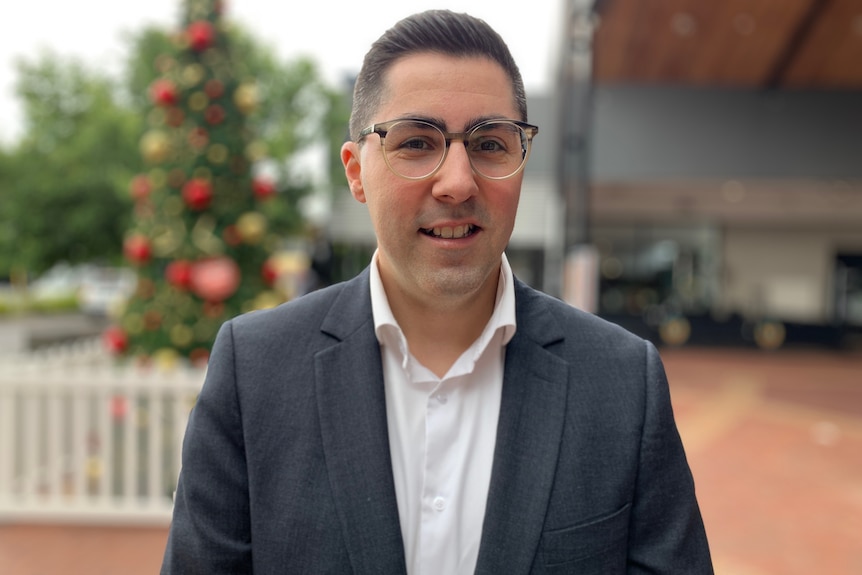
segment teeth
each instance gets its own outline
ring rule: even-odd
[[[459,225],[461,226],[449,227],[436,227],[430,230],[430,235],[445,239],[459,239],[471,234],[475,227],[471,225]]]

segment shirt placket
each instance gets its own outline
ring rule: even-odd
[[[420,541],[421,566],[426,567],[435,566],[433,573],[451,572],[456,564],[448,565],[440,562],[459,556],[458,551],[451,548],[452,535],[457,528],[457,508],[460,499],[456,483],[459,472],[459,466],[456,443],[458,425],[454,420],[456,412],[453,405],[457,397],[445,381],[440,383],[428,397],[426,404],[426,437],[424,469],[425,479],[422,492]],[[423,575],[433,575],[430,571],[423,570]]]

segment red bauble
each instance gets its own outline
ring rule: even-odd
[[[166,121],[169,126],[174,127],[179,127],[184,122],[185,116],[183,110],[177,107],[172,107],[167,110],[166,117]]]
[[[160,329],[163,323],[163,315],[158,309],[150,309],[143,314],[144,329],[148,331],[154,331]]]
[[[137,202],[147,199],[151,192],[152,187],[149,178],[143,174],[139,174],[133,178],[130,184],[130,194],[133,200]]]
[[[191,285],[192,265],[188,260],[175,260],[168,264],[165,271],[165,277],[168,283],[178,288],[186,289]]]
[[[182,197],[188,207],[194,210],[204,210],[210,205],[213,195],[212,186],[208,179],[200,178],[194,178],[185,183],[182,189]]]
[[[275,282],[278,277],[278,271],[277,267],[274,262],[270,258],[263,263],[261,270],[261,276],[267,285],[271,285]]]
[[[110,326],[103,332],[102,337],[103,343],[109,352],[113,354],[122,354],[128,347],[128,337],[124,330],[118,326]]]
[[[209,135],[206,129],[198,126],[190,131],[187,137],[189,145],[193,148],[200,150],[209,144]]]
[[[209,125],[217,125],[223,122],[225,118],[226,114],[223,108],[217,104],[209,105],[204,114],[205,119]]]
[[[150,243],[146,236],[142,234],[133,234],[124,240],[124,254],[127,259],[136,264],[140,264],[149,261],[152,255],[152,251]]]
[[[209,351],[205,348],[197,348],[192,350],[189,354],[189,358],[193,365],[197,367],[205,367],[208,362],[209,358]]]
[[[192,265],[190,286],[192,291],[201,298],[209,302],[221,302],[233,295],[239,287],[241,276],[240,268],[234,260],[228,257],[222,256],[199,261]]]
[[[189,44],[193,51],[201,52],[211,47],[215,38],[215,30],[211,23],[204,20],[191,23],[186,30],[186,33]]]
[[[224,313],[225,307],[223,303],[219,302],[205,302],[203,306],[203,312],[206,317],[216,319],[221,317]]]
[[[178,101],[178,92],[174,83],[166,79],[162,78],[154,81],[150,87],[150,98],[157,106],[170,107],[176,105]]]
[[[224,91],[224,84],[220,80],[212,79],[207,81],[204,88],[205,93],[210,100],[215,100],[219,98],[223,95]]]
[[[269,179],[260,177],[253,179],[252,186],[254,194],[259,200],[263,200],[271,198],[276,193],[276,185]]]
[[[222,236],[224,240],[228,245],[232,246],[236,246],[242,243],[242,239],[236,226],[234,225],[227,225],[223,231]]]

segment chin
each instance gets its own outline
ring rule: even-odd
[[[474,268],[466,270],[461,268],[434,271],[424,282],[429,292],[440,297],[459,297],[473,294],[480,290],[489,278],[486,272]]]

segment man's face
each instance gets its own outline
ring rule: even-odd
[[[506,180],[489,180],[473,173],[463,142],[453,140],[443,166],[429,179],[413,181],[396,176],[386,165],[378,135],[370,134],[361,146],[347,142],[341,152],[351,192],[357,200],[367,204],[378,241],[380,273],[389,297],[404,297],[426,303],[465,300],[481,292],[483,287],[490,291],[496,288],[501,257],[513,230],[522,180],[522,172]],[[405,117],[432,119],[448,132],[466,132],[481,120],[492,118],[520,119],[514,103],[512,85],[503,69],[489,58],[461,58],[431,53],[407,55],[389,68],[382,104],[373,117],[374,124]]]

